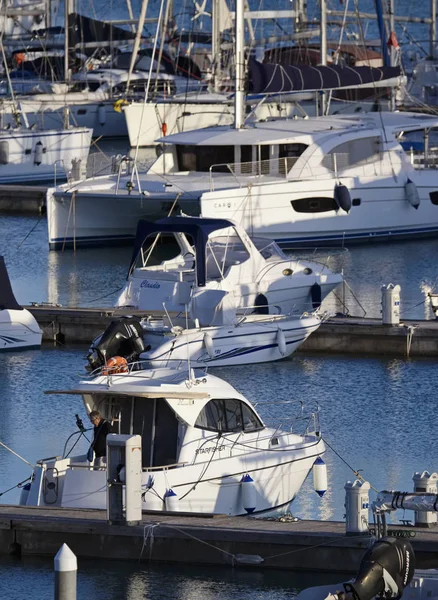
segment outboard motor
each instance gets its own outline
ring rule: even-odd
[[[415,568],[415,557],[413,549],[408,540],[396,538],[385,537],[375,543],[366,553],[363,558],[357,575],[354,581],[342,584],[346,594],[351,594],[354,600],[368,600],[381,594],[384,598],[401,598],[404,588],[411,582]]]
[[[127,317],[112,321],[103,334],[92,343],[89,354],[87,355],[88,363],[87,370],[92,371],[104,365],[107,360],[115,356],[119,356],[123,357],[129,362],[137,360],[139,356],[145,349],[143,338],[143,329],[139,319],[134,317]]]

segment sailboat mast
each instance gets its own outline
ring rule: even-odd
[[[326,66],[327,64],[327,11],[326,0],[321,0],[320,5],[320,26],[321,30],[320,41],[320,61],[321,65]],[[321,113],[323,116],[326,114],[327,102],[327,97],[325,91],[322,91],[320,96],[321,100]]]
[[[234,127],[237,129],[242,129],[244,125],[245,92],[244,87],[245,64],[244,59],[244,0],[236,0],[235,21],[235,85],[234,108]]]
[[[430,55],[432,59],[436,59],[436,53],[437,31],[437,0],[431,0],[431,17],[430,40]]]
[[[69,52],[69,19],[70,15],[73,11],[73,0],[65,0],[64,9],[64,79],[66,83],[70,83],[70,75]]]

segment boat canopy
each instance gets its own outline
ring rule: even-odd
[[[399,67],[370,67],[366,66],[354,67],[336,65],[324,66],[294,65],[285,65],[266,63],[262,64],[254,59],[249,59],[249,92],[256,93],[270,93],[293,92],[326,90],[377,84],[380,82],[399,77],[401,72]]]
[[[153,234],[166,233],[177,233],[189,235],[193,240],[196,253],[196,267],[197,283],[199,287],[205,286],[206,280],[206,247],[209,236],[212,232],[235,226],[232,222],[224,219],[203,218],[193,217],[167,217],[153,222],[142,220],[138,222],[136,235],[132,257],[129,267],[129,273],[147,237]]]
[[[10,309],[11,310],[24,310],[22,306],[18,304],[13,292],[3,256],[0,256],[0,310]]]

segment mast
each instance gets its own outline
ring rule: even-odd
[[[322,66],[327,66],[327,11],[326,0],[321,0],[320,5],[320,22],[321,32],[320,39],[321,37],[320,54],[320,62]],[[327,103],[327,99],[325,91],[322,91],[320,96],[321,100],[321,113],[323,117],[326,113]]]
[[[431,0],[431,16],[430,39],[430,54],[433,60],[436,58],[436,53],[437,31],[436,15],[437,11],[437,0]]]
[[[128,73],[126,87],[126,91],[128,91],[132,74],[134,69],[140,46],[148,5],[148,0],[143,0],[142,3],[138,23],[136,35],[134,42],[134,46],[132,52],[130,65]],[[158,36],[158,30],[157,33]]]
[[[244,12],[245,0],[236,0],[235,23],[235,59],[236,63],[235,70],[235,85],[234,108],[234,125],[235,129],[242,129],[244,125],[244,114],[245,102],[244,79],[245,68],[244,59]]]
[[[64,79],[67,84],[70,82],[71,74],[70,70],[69,57],[69,19],[70,15],[73,11],[73,0],[65,0],[64,11]]]
[[[384,19],[383,15],[382,0],[375,0],[376,12],[378,23],[379,33],[381,41],[382,53],[383,58],[384,66],[390,66],[390,62],[388,50],[386,42],[386,37]]]

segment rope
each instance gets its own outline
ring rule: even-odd
[[[35,469],[35,465],[29,462],[2,442],[0,440],[0,445],[2,446],[13,454],[28,465],[34,469]]]
[[[20,482],[14,486],[2,492],[0,492],[0,497],[16,488],[19,488],[23,486],[27,481],[31,481],[32,477],[31,476]]]
[[[354,474],[358,479],[362,481],[367,481],[361,476],[359,471],[354,469],[339,453],[331,446],[325,438],[322,438],[327,445],[341,460],[349,469],[351,469]],[[380,491],[370,484],[371,489],[373,489],[377,494]]]

